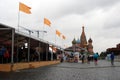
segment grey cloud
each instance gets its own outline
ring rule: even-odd
[[[105,26],[104,29],[109,29],[116,28],[120,28],[120,19],[118,20],[112,19],[114,20],[109,21],[108,19],[108,22],[103,26]]]
[[[42,6],[39,5],[39,10],[41,11],[36,11],[38,12],[34,14],[39,15],[41,14],[45,16],[50,15],[47,17],[51,17],[55,19],[58,18],[66,16],[66,15],[75,14],[83,15],[88,12],[96,9],[103,8],[110,8],[117,3],[120,2],[120,0],[63,0],[59,1],[55,3],[54,2],[49,4],[50,5]],[[42,11],[41,8],[44,8]]]
[[[105,23],[104,23],[104,29],[120,28],[120,14],[119,15],[116,15],[116,13],[113,13],[112,15],[109,15],[109,18],[106,19]],[[115,14],[116,16],[114,16]],[[113,16],[114,16],[114,17]]]
[[[104,24],[104,29],[111,29],[116,28],[120,28],[120,7],[119,9],[120,5],[120,2],[119,4],[109,11],[106,15],[106,16]]]
[[[101,37],[105,39],[120,39],[120,35],[117,34],[120,34],[120,30],[119,32],[120,28],[119,26],[119,28],[115,29],[117,28],[113,28],[104,30],[104,28],[101,30],[99,30],[99,34],[98,32],[95,37],[97,38],[98,36],[98,38]]]
[[[77,0],[74,2],[71,1],[73,0],[70,0],[69,3],[67,3],[62,6],[60,7],[62,7],[61,12],[61,13],[66,14],[64,13],[69,14],[73,13],[78,14],[83,14],[88,12],[89,11],[100,8],[106,7],[110,7],[115,4],[119,2],[120,2],[119,0]]]

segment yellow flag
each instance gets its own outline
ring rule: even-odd
[[[61,32],[57,30],[56,30],[56,36],[57,34],[60,38]]]
[[[48,19],[44,18],[44,24],[48,25],[50,28],[51,24],[51,23]]]
[[[31,7],[29,7],[26,5],[20,2],[19,5],[19,10],[25,13],[30,14],[31,14],[31,10],[30,12]]]
[[[66,38],[63,34],[62,37],[63,39],[67,39]]]

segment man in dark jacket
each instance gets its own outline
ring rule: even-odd
[[[110,56],[111,60],[111,65],[114,65],[114,53],[112,51]]]

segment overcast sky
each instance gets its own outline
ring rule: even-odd
[[[72,45],[71,42],[74,38],[79,39],[82,31],[82,27],[84,24],[85,28],[85,32],[87,40],[91,37],[93,41],[94,52],[98,52],[105,51],[107,48],[112,47],[116,47],[116,44],[120,43],[120,0],[0,0],[0,23],[2,23],[16,28],[17,30],[18,20],[19,6],[19,2],[21,2],[27,5],[32,8],[31,10],[32,14],[26,14],[22,12],[20,12],[20,18],[19,25],[32,30],[43,30],[43,29],[47,31],[48,32],[44,34],[44,38],[42,34],[39,36],[44,39],[54,43],[56,42],[58,45],[63,46],[63,45],[70,46]],[[56,29],[66,36],[66,40],[62,40],[60,37],[56,36],[55,35],[55,31]],[[51,27],[47,27],[49,26],[43,24],[44,17],[45,17],[51,21]],[[35,34],[36,33],[32,34],[35,35]],[[21,31],[23,30],[22,28]]]

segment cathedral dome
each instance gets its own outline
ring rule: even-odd
[[[80,44],[80,39],[78,38],[76,42],[78,44]]]
[[[91,38],[87,41],[90,43],[92,43],[92,39]]]
[[[76,42],[75,37],[72,42],[72,44],[76,44]]]

